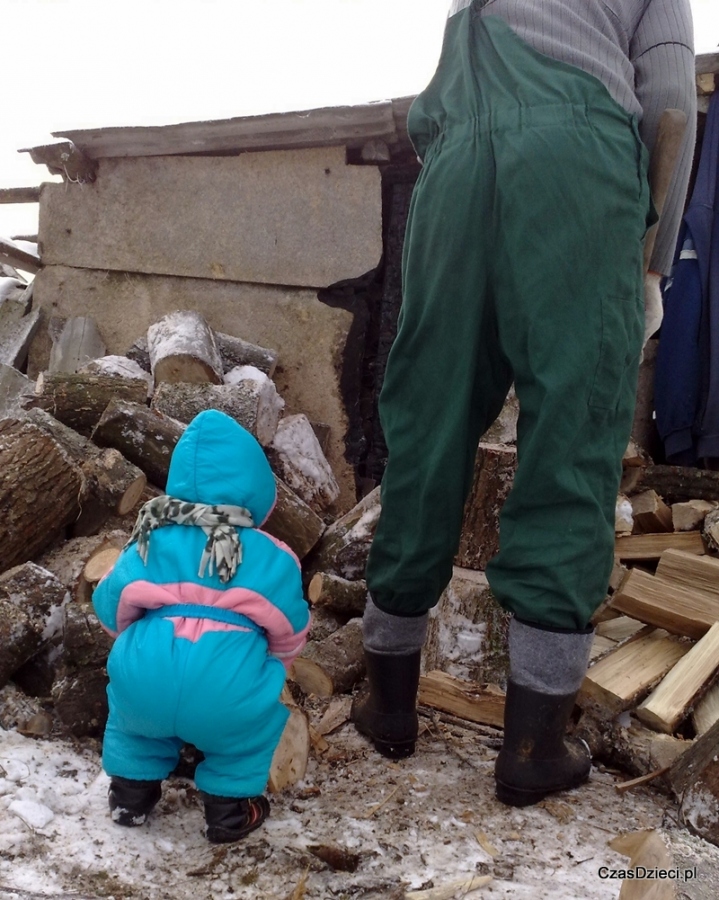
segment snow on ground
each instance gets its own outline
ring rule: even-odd
[[[414,758],[396,764],[381,758],[348,724],[327,737],[330,750],[313,758],[303,783],[271,798],[272,814],[266,825],[240,844],[212,846],[204,839],[202,811],[192,781],[175,777],[166,782],[161,803],[144,828],[128,829],[112,824],[106,805],[108,778],[101,772],[97,741],[28,738],[0,728],[0,900],[46,896],[155,900],[210,900],[370,898],[401,899],[405,890],[433,887],[476,874],[492,874],[494,881],[469,896],[529,900],[605,900],[618,897],[622,881],[601,880],[599,867],[627,868],[629,862],[606,845],[619,832],[659,828],[678,864],[697,867],[698,877],[694,884],[679,885],[679,897],[703,900],[719,897],[719,849],[692,836],[676,823],[675,804],[647,786],[619,794],[616,775],[594,769],[590,785],[524,810],[507,809],[493,798],[492,768],[498,742],[490,731],[459,727],[424,717],[425,729]],[[344,869],[334,869],[311,851],[320,844],[342,849]]]

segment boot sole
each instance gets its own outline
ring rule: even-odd
[[[517,788],[496,780],[495,793],[497,800],[506,805],[514,807],[524,807],[536,804],[552,794],[574,789],[586,783],[589,776],[587,776],[578,781],[571,784],[551,788],[534,790]]]
[[[399,742],[389,743],[373,739],[369,736],[371,738],[376,750],[383,756],[389,759],[394,760],[405,759],[415,754],[416,744],[414,740],[407,742]]]

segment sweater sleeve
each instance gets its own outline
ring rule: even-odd
[[[669,274],[684,206],[691,170],[696,133],[696,95],[692,16],[689,0],[649,0],[632,40],[630,51],[635,71],[635,90],[643,111],[640,127],[641,136],[651,155],[655,144],[662,112],[669,107],[686,111],[688,121],[681,151],[659,224],[650,269],[663,274]]]

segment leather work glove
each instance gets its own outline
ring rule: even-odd
[[[644,281],[645,323],[644,337],[642,349],[646,346],[647,341],[660,327],[663,317],[663,298],[661,288],[661,280],[663,276],[659,273],[650,270],[645,276]]]

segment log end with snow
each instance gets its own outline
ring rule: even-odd
[[[79,372],[88,374],[118,376],[129,379],[140,379],[147,385],[147,397],[151,397],[154,385],[152,376],[135,361],[126,356],[108,355],[91,361],[80,367]]]
[[[147,337],[148,351],[155,385],[165,382],[174,383],[202,383],[221,384],[223,379],[223,368],[222,361],[213,332],[202,315],[194,310],[179,310],[169,314],[148,328]]]

